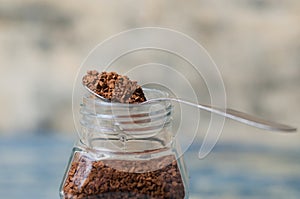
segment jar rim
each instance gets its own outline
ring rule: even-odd
[[[82,116],[80,123],[83,131],[79,134],[81,139],[90,146],[98,148],[102,147],[111,149],[115,151],[121,150],[125,142],[127,147],[126,152],[135,151],[144,151],[146,146],[147,149],[156,149],[163,148],[172,143],[173,135],[171,131],[173,106],[170,100],[163,101],[159,101],[143,104],[127,104],[106,102],[100,99],[92,98],[90,94],[84,96],[80,112]],[[144,91],[148,99],[160,98],[168,96],[168,93],[157,89],[146,89]]]

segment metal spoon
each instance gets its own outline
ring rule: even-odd
[[[141,105],[163,101],[173,101],[198,108],[203,110],[217,114],[231,119],[242,123],[262,129],[273,131],[296,132],[297,128],[275,122],[270,121],[260,118],[236,110],[230,109],[223,109],[215,107],[213,107],[209,105],[197,104],[183,100],[175,98],[154,98],[156,99],[151,99],[141,103]],[[90,89],[86,86],[84,85],[85,88],[92,94],[104,101],[109,102],[109,100],[97,94]]]

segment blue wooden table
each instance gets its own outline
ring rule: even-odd
[[[197,159],[197,153],[199,149],[199,145],[193,144],[185,154],[185,159],[190,175],[190,190],[191,194],[190,198],[203,198],[207,199],[214,198],[249,198],[296,199],[300,198],[300,150],[281,150],[259,146],[242,146],[235,143],[218,143],[211,154],[203,160]],[[19,199],[51,199],[58,198],[58,190],[75,138],[71,138],[66,136],[62,137],[57,134],[34,134],[21,136],[0,137],[0,198]]]

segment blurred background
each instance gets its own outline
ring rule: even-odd
[[[229,107],[299,127],[300,97],[300,0],[230,0],[226,1],[206,0],[185,2],[181,1],[138,0],[110,1],[76,1],[0,0],[0,106],[0,198],[58,198],[58,190],[76,135],[72,114],[72,95],[73,83],[78,69],[83,60],[94,46],[112,35],[128,29],[147,26],[155,26],[174,29],[190,36],[204,46],[218,66],[226,86],[227,102]],[[204,135],[199,134],[195,142],[186,153],[186,160],[191,176],[191,198],[298,198],[300,194],[300,133],[290,135],[263,131],[227,120],[219,141],[212,153],[203,160],[197,160],[197,154]]]

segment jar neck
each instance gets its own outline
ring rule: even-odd
[[[145,104],[125,104],[105,102],[88,94],[83,97],[83,102],[81,106],[80,112],[82,116],[80,121],[81,125],[80,139],[83,144],[92,149],[106,151],[125,153],[135,153],[149,151],[153,151],[171,147],[174,137],[171,130],[172,124],[172,111],[173,107],[169,101]],[[163,92],[151,89],[147,89],[144,91],[147,96],[156,95],[155,97],[166,97],[157,95],[163,95]]]

